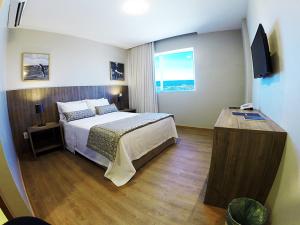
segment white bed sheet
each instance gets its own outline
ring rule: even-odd
[[[99,153],[86,147],[90,128],[95,125],[102,124],[118,120],[135,116],[135,113],[119,112],[116,112],[107,114],[69,122],[62,121],[64,128],[65,140],[67,149],[73,152],[77,152],[100,165],[107,167],[105,174],[105,176],[113,182],[117,186],[121,186],[127,183],[134,175],[136,171],[131,161],[138,159],[170,138],[178,138],[176,127],[173,118],[167,118],[157,122],[138,129],[126,134],[121,137],[115,161],[111,162]]]

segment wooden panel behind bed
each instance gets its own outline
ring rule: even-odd
[[[37,124],[39,120],[39,116],[35,112],[34,104],[41,103],[44,105],[45,111],[43,115],[45,121],[48,122],[58,121],[59,119],[56,102],[60,101],[63,102],[80,100],[101,98],[103,97],[108,99],[110,103],[115,103],[120,108],[129,108],[128,91],[128,86],[116,85],[111,85],[109,86],[83,86],[61,87],[37,88],[31,89],[11,90],[6,92],[7,96],[8,110],[14,143],[18,154],[20,156],[25,152],[30,150],[28,140],[24,140],[23,134],[27,129],[30,126]],[[122,93],[123,95],[118,103],[118,93]]]

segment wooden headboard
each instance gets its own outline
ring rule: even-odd
[[[58,121],[59,119],[56,102],[64,102],[88,99],[107,98],[110,103],[115,103],[120,108],[129,108],[128,91],[128,86],[114,85],[112,86],[83,86],[61,87],[39,88],[30,89],[12,90],[6,92],[7,96],[8,109],[10,121],[15,147],[19,156],[30,149],[28,140],[25,140],[22,133],[26,131],[28,127],[33,125],[38,124],[39,117],[35,112],[34,104],[41,103],[44,105],[45,111],[43,115],[45,122]],[[118,100],[118,94],[122,92],[122,97]]]

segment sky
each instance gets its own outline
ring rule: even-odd
[[[32,65],[37,65],[41,64],[44,65],[48,65],[49,63],[49,55],[47,54],[38,54],[24,53],[23,63],[25,66]]]
[[[194,80],[194,66],[193,51],[185,51],[187,52],[182,52],[167,54],[159,55],[155,56],[155,70],[156,80],[161,80],[162,75],[163,76],[163,80]]]

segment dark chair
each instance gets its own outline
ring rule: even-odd
[[[34,217],[19,217],[15,218],[5,223],[4,225],[50,225],[50,224],[38,218]]]

